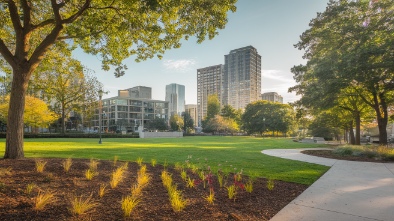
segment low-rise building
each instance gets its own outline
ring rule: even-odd
[[[102,100],[102,132],[112,132],[121,131],[134,132],[145,127],[151,120],[158,118],[165,119],[168,125],[169,115],[168,107],[169,102],[165,101],[146,99],[148,98],[137,98],[136,93],[127,93],[128,90],[119,90],[118,93],[119,96],[108,98]],[[100,109],[98,108],[95,112],[93,123],[96,128],[99,128],[99,113]],[[148,87],[144,87],[145,90]]]

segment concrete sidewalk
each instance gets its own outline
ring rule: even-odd
[[[271,221],[291,221],[295,220],[304,221],[345,221],[378,220],[390,221],[394,220],[394,163],[378,163],[347,161],[323,158],[306,155],[300,153],[303,149],[294,149],[290,150],[280,149],[274,150],[265,150],[261,152],[264,154],[289,159],[303,161],[332,167],[326,173],[306,190],[271,219]]]

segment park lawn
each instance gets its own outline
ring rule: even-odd
[[[310,185],[329,169],[329,167],[301,162],[283,159],[262,154],[261,151],[267,149],[275,149],[317,147],[321,147],[321,145],[300,143],[294,142],[290,139],[243,137],[207,136],[203,137],[194,137],[172,138],[156,138],[146,139],[126,138],[116,139],[118,138],[104,139],[102,144],[98,144],[98,139],[70,138],[65,139],[61,138],[39,139],[25,139],[24,148],[25,156],[31,158],[91,158],[107,160],[112,160],[114,156],[118,156],[119,160],[130,161],[134,161],[138,158],[143,158],[143,162],[150,163],[152,158],[157,160],[158,164],[167,164],[183,163],[187,160],[195,164],[202,166],[210,166],[213,171],[217,171],[218,167],[227,172],[238,172],[242,169],[244,174],[251,176],[263,177],[292,182]],[[0,139],[0,155],[3,156],[5,147],[5,139]]]

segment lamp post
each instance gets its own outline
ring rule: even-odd
[[[101,134],[102,124],[101,119],[102,115],[101,117],[102,113],[102,98],[103,92],[101,89],[98,91],[99,99],[99,142],[97,143],[102,144],[102,139]]]

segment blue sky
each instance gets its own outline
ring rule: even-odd
[[[295,94],[287,93],[288,88],[295,85],[290,68],[301,63],[306,63],[302,58],[303,52],[293,47],[298,41],[301,34],[308,29],[309,21],[316,16],[316,12],[323,12],[329,0],[239,0],[237,4],[237,11],[228,15],[228,22],[225,29],[219,31],[219,35],[212,40],[207,40],[200,44],[196,43],[195,39],[191,38],[183,43],[181,48],[167,51],[161,60],[156,58],[138,63],[134,62],[134,58],[130,58],[124,61],[128,69],[123,77],[115,78],[112,71],[106,72],[100,69],[101,63],[97,57],[84,54],[78,51],[74,54],[84,65],[95,71],[98,80],[104,84],[104,90],[109,92],[104,98],[116,96],[119,89],[124,89],[136,86],[145,86],[152,87],[152,99],[165,100],[165,85],[172,83],[185,84],[186,98],[186,104],[197,104],[197,94],[196,75],[197,69],[213,65],[224,64],[224,55],[228,54],[231,50],[250,45],[254,46],[262,57],[262,93],[274,91],[283,96],[285,103],[294,101],[298,99]]]

